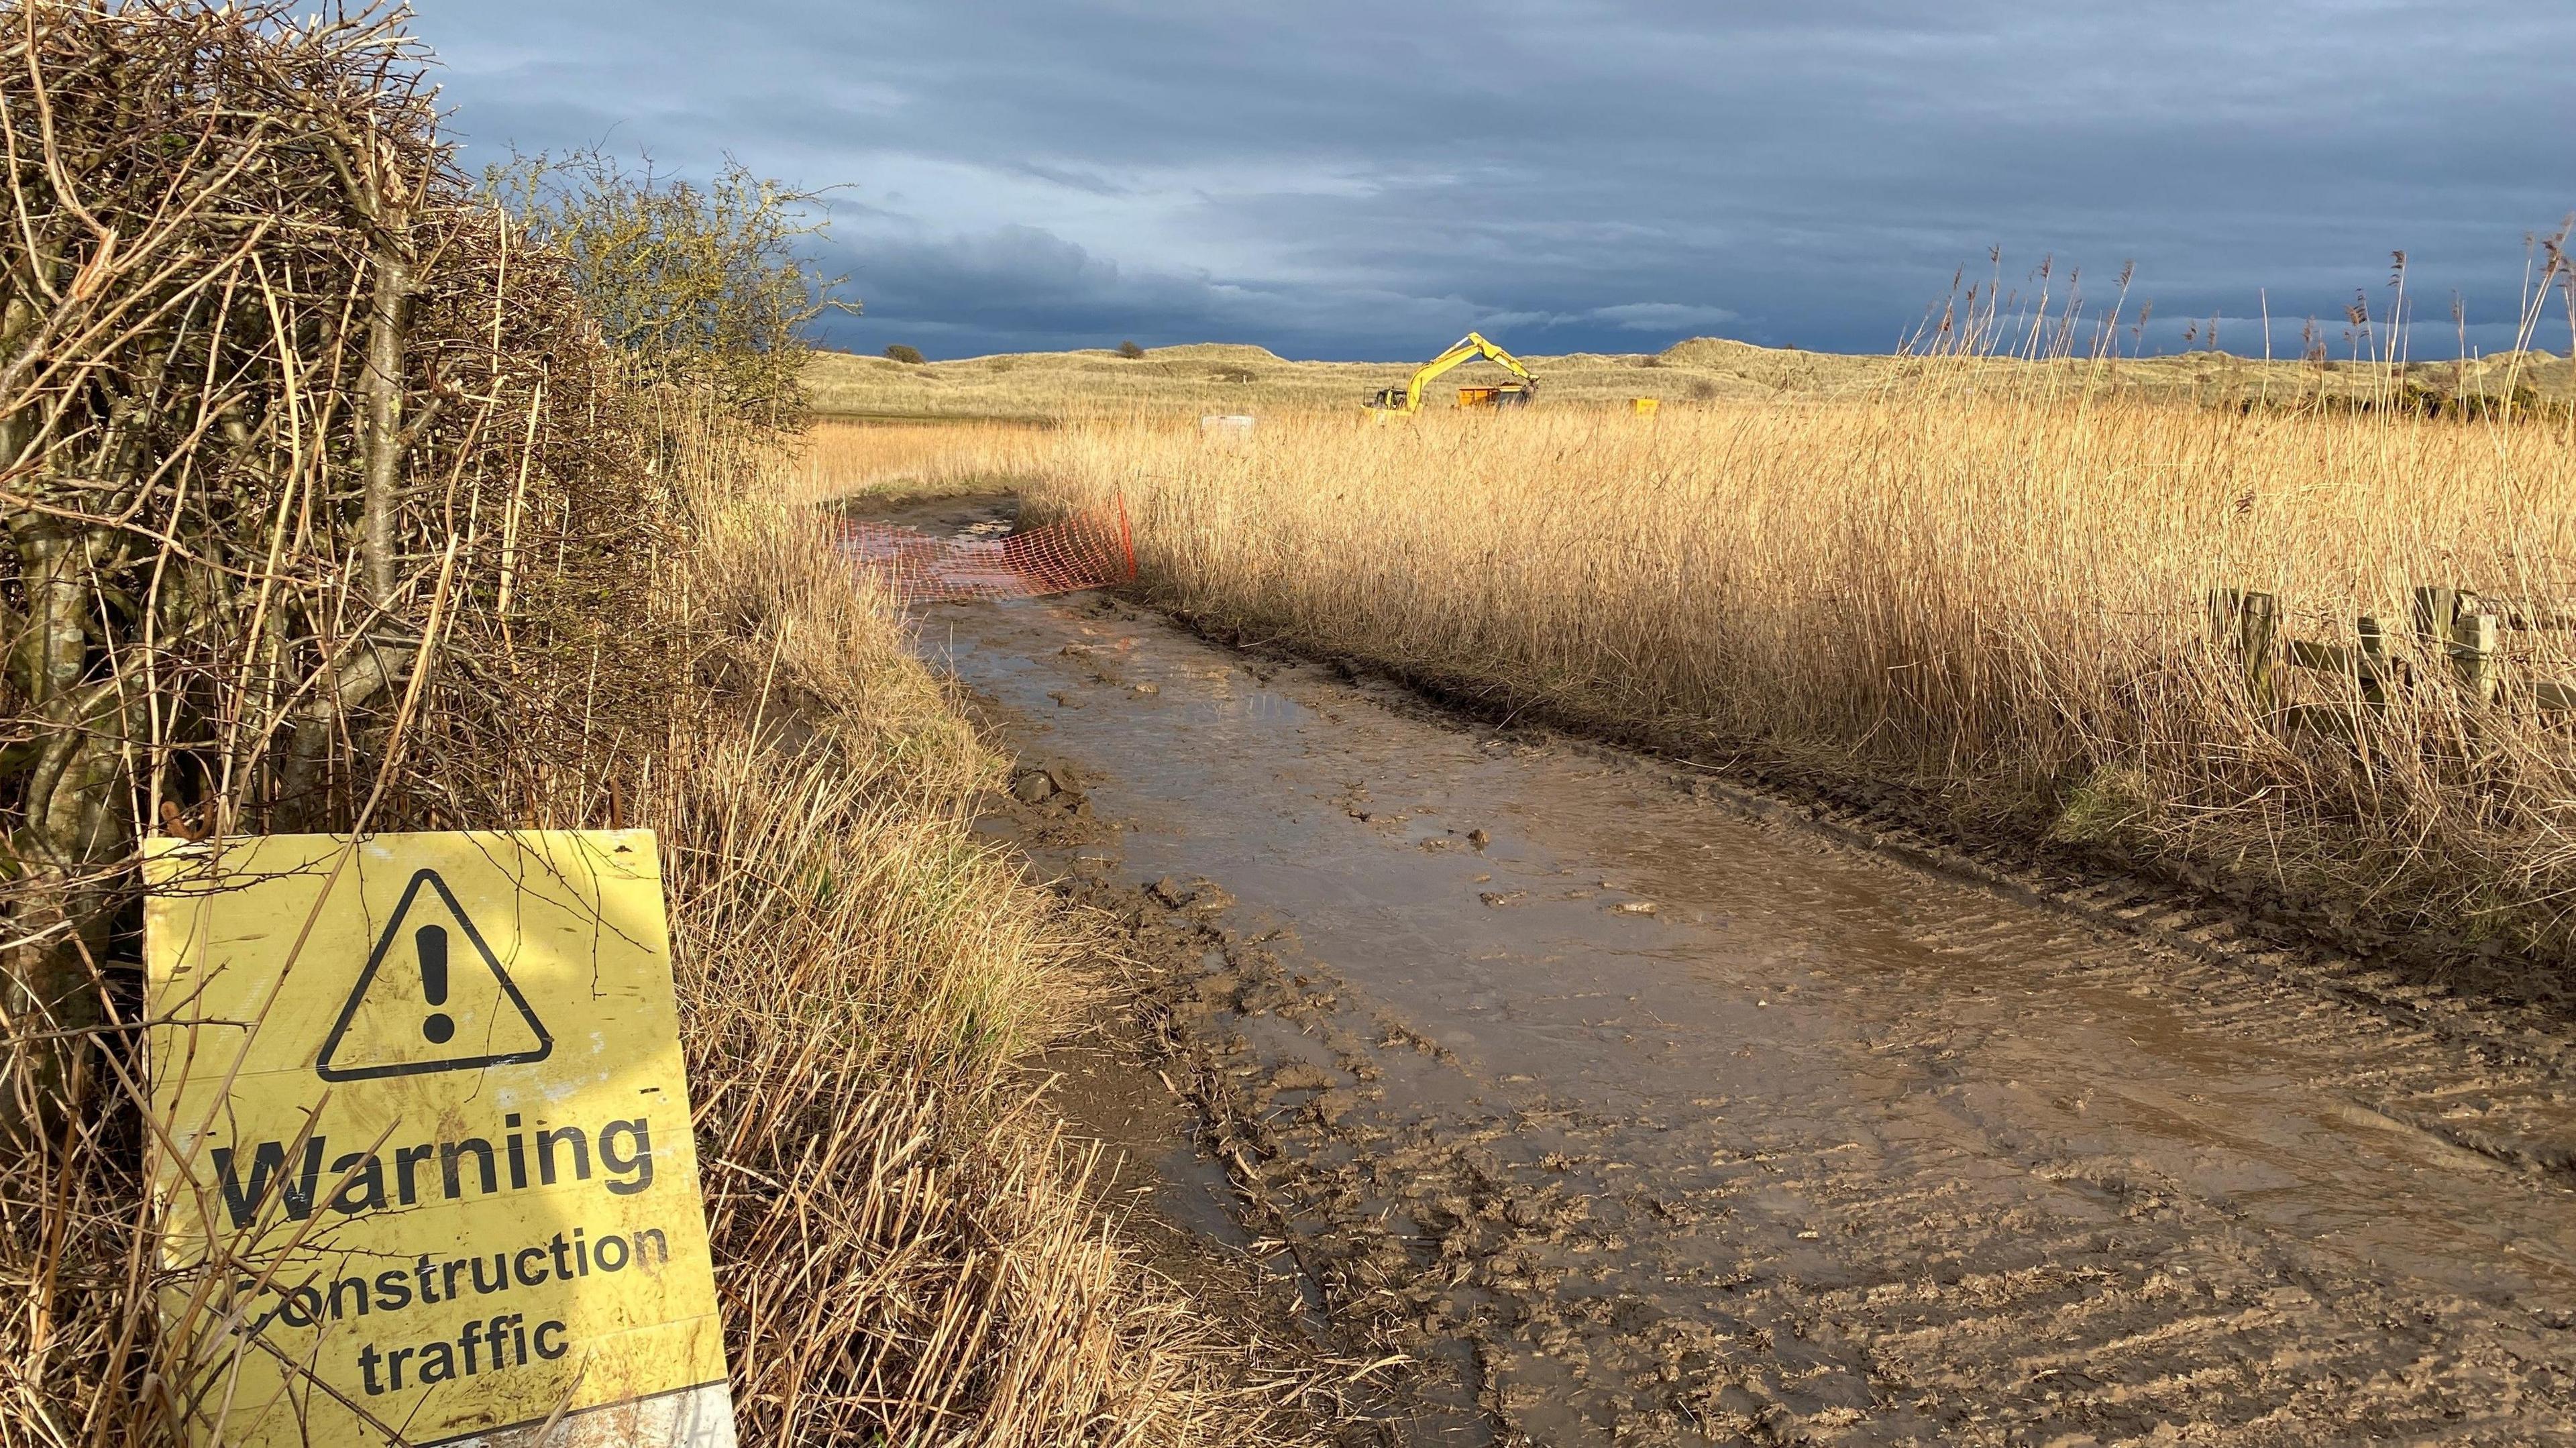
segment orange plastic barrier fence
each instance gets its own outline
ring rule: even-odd
[[[1111,504],[999,538],[937,537],[898,525],[843,521],[835,526],[834,544],[861,570],[875,574],[906,604],[1021,598],[1118,585],[1133,580],[1136,570],[1131,528],[1122,497]]]

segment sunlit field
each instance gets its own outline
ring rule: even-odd
[[[1691,338],[1654,353],[1527,355],[1542,407],[1612,407],[1646,397],[1669,409],[1730,402],[1861,399],[1938,383],[2207,405],[2272,404],[2322,396],[2342,402],[2367,401],[2395,391],[2435,395],[2527,389],[2536,400],[2563,403],[2576,394],[2576,372],[2563,357],[2507,352],[2463,363],[2438,359],[2384,366],[2359,355],[2317,362],[2254,359],[2209,350],[2153,357],[2013,355],[2020,346],[2114,345],[2103,318],[2053,314],[2033,324],[1977,309],[1945,331],[1933,327],[1916,355],[1853,355],[1759,346],[1724,338]],[[915,364],[829,351],[814,354],[801,376],[817,416],[894,423],[992,419],[1044,424],[1067,419],[1352,411],[1376,389],[1403,386],[1419,361],[1341,362],[1288,360],[1257,346],[1207,343],[1142,349],[1133,358],[1109,349],[974,357]],[[1424,406],[1436,412],[1454,411],[1458,387],[1507,379],[1500,368],[1477,361],[1445,375],[1425,391]],[[1426,358],[1448,340],[1425,337]]]
[[[880,499],[1005,490],[1036,467],[1051,429],[1037,424],[973,420],[921,423],[857,423],[823,420],[777,452],[768,479],[781,501],[826,502],[863,491]]]
[[[2576,454],[2562,422],[2000,398],[1918,390],[1836,405],[1714,404],[1648,418],[1577,408],[1372,425],[1345,411],[1263,419],[1248,443],[1139,419],[972,440],[895,470],[920,483],[1023,476],[1047,507],[1126,495],[1151,596],[1210,625],[1376,662],[1497,701],[1723,759],[1744,749],[1854,777],[1907,781],[1964,822],[2101,843],[2345,903],[2361,914],[2564,943],[2559,897],[2570,883],[2571,747],[2554,682],[2576,682],[2576,651],[2559,618],[2576,533]],[[2489,614],[2497,648],[2474,669],[2456,658],[2450,618],[2416,634],[2413,589],[2466,589],[2469,637]],[[2278,625],[2249,680],[2240,617],[2210,618],[2211,589],[2274,595]],[[2362,615],[2385,628],[2384,666],[2359,647]]]

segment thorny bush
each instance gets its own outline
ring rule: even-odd
[[[343,13],[275,0],[219,8],[178,0],[0,2],[0,128],[10,173],[0,271],[0,815],[0,1291],[0,1440],[99,1443],[164,1442],[193,1384],[150,1363],[153,1267],[140,1187],[138,836],[595,820],[582,763],[618,748],[602,720],[651,728],[649,700],[580,717],[521,707],[651,640],[598,622],[638,580],[670,517],[636,466],[638,422],[559,259],[534,249],[458,175],[434,134],[432,101],[396,13]]]

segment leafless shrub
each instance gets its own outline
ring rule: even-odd
[[[544,800],[578,800],[582,760],[617,748],[613,727],[519,707],[638,636],[600,629],[595,597],[639,576],[670,518],[635,464],[636,423],[560,264],[470,195],[433,137],[431,99],[391,16],[331,12],[301,24],[286,0],[223,8],[164,0],[109,6],[24,0],[0,7],[0,123],[14,159],[0,272],[0,578],[9,669],[0,694],[0,1027],[6,1042],[0,1161],[12,1207],[0,1245],[0,1272],[23,1307],[0,1324],[0,1360],[17,1371],[5,1416],[11,1441],[164,1442],[194,1389],[184,1371],[149,1372],[152,1269],[137,1174],[137,839],[150,828],[197,835],[529,819]]]

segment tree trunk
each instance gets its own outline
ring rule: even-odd
[[[115,680],[86,683],[93,607],[88,574],[100,541],[94,534],[35,514],[12,519],[29,611],[11,663],[15,684],[51,728],[26,778],[26,820],[10,845],[10,862],[36,890],[25,893],[12,927],[22,943],[0,954],[0,1023],[24,1061],[21,1094],[0,1120],[0,1139],[22,1145],[29,1134],[53,1130],[75,1110],[79,1059],[90,1043],[83,1033],[105,1019],[96,966],[106,951],[117,894],[111,876],[133,838],[127,814],[129,720]]]
[[[360,381],[366,419],[362,545],[367,580],[375,603],[388,604],[398,584],[396,520],[400,455],[403,449],[402,376],[406,313],[412,289],[411,270],[390,239],[378,243],[374,258],[376,273],[370,308],[368,356]]]

